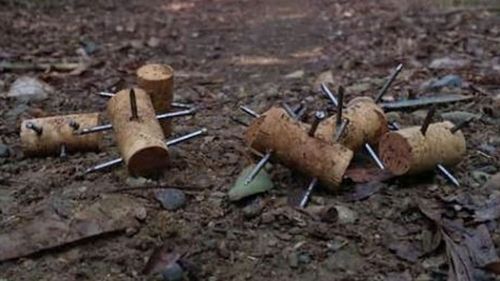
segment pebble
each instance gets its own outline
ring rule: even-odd
[[[46,83],[35,78],[30,77],[26,76],[22,76],[15,80],[11,86],[7,96],[25,101],[41,101],[47,99],[49,95],[55,92],[51,86]]]
[[[386,117],[389,122],[393,122],[400,123],[401,121],[401,114],[397,112],[388,112],[387,114],[386,112]]]
[[[253,218],[257,216],[262,212],[263,208],[263,204],[260,203],[260,200],[254,200],[254,201],[243,208],[243,214],[245,218],[249,219]]]
[[[183,272],[184,274],[182,267],[176,262],[162,271],[161,274],[163,278],[164,281],[178,281],[183,280]]]
[[[157,200],[161,203],[162,207],[168,210],[172,211],[176,210],[180,208],[184,205],[186,201],[186,197],[183,191],[173,188],[166,188],[168,189],[163,189],[155,193],[155,196]]]
[[[463,82],[461,77],[457,75],[448,75],[436,80],[437,79],[432,79],[423,83],[421,87],[422,89],[427,90],[440,90],[441,88],[448,87],[452,88],[455,87],[461,87]]]
[[[422,122],[425,118],[428,112],[429,111],[425,109],[421,109],[412,112],[411,115],[414,119],[414,122]]]
[[[297,253],[295,252],[293,252],[289,254],[287,259],[288,261],[289,266],[292,268],[297,268],[299,265],[299,257]]]
[[[298,259],[299,263],[304,264],[309,264],[311,262],[311,258],[309,254],[305,253],[298,255]]]
[[[339,205],[335,207],[338,213],[338,220],[340,224],[351,224],[355,222],[358,218],[358,216],[356,212],[344,206]]]
[[[480,118],[480,115],[464,111],[454,111],[450,112],[442,113],[441,116],[444,120],[447,120],[456,124],[458,124],[471,118]]]
[[[434,69],[455,69],[462,68],[468,65],[469,61],[462,59],[455,59],[448,57],[442,57],[444,58],[439,58],[435,59],[430,63],[429,68]]]
[[[143,177],[128,177],[126,180],[126,184],[131,187],[133,188],[142,187],[151,182],[153,182]]]
[[[477,182],[482,184],[483,183],[487,182],[491,175],[481,171],[476,170],[471,172],[471,177]]]
[[[299,79],[303,77],[305,73],[303,70],[298,70],[296,71],[295,71],[284,76],[284,78],[289,79]]]
[[[8,146],[1,143],[0,144],[0,158],[5,158],[9,157],[11,153],[10,152],[10,148]]]

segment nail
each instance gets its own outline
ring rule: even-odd
[[[72,119],[69,123],[69,125],[72,129],[76,131],[77,130],[79,129],[80,125],[79,123],[73,120]]]
[[[31,122],[29,122],[26,124],[26,128],[32,130],[39,136],[43,133],[43,128],[38,126]]]
[[[308,133],[309,136],[313,137],[315,133],[320,122],[325,119],[326,115],[327,114],[323,111],[316,111],[315,113],[313,122]]]
[[[317,184],[318,181],[317,178],[313,178],[309,184],[307,188],[303,198],[301,199],[300,204],[299,203],[300,208],[304,208],[307,204],[312,193],[312,192]]]
[[[387,92],[389,88],[398,75],[401,71],[403,67],[403,64],[399,64],[396,69],[391,75],[382,88],[379,92],[375,99],[375,103],[377,103],[381,101],[383,97]]]
[[[285,101],[282,105],[284,109],[291,118],[295,120],[297,119],[297,116],[293,109],[292,109]]]
[[[349,119],[344,119],[339,127],[337,127],[335,136],[334,141],[334,142],[338,142],[346,130],[347,126],[349,123]]]
[[[272,155],[272,151],[268,151],[264,156],[257,164],[251,172],[247,177],[245,181],[245,185],[247,185],[253,181],[253,180],[262,169],[267,163]]]
[[[130,120],[138,120],[138,112],[136,100],[136,97],[134,89],[132,88],[129,93],[129,97],[131,109],[131,116]]]
[[[424,137],[429,126],[436,111],[436,107],[432,107],[427,114],[424,120],[420,130],[423,136],[424,134]]]
[[[342,123],[343,104],[344,94],[344,88],[341,86],[339,86],[338,91],[338,102],[337,106],[336,123],[337,127],[341,125]]]
[[[199,130],[177,138],[167,141],[166,144],[168,146],[172,146],[185,141],[193,138],[207,133],[209,131],[205,128],[203,128]]]
[[[259,114],[247,107],[243,105],[241,105],[240,108],[242,111],[255,118],[261,117],[260,116],[260,114]]]
[[[207,128],[203,128],[199,130],[180,137],[178,138],[173,139],[166,142],[167,147],[172,146],[185,141],[204,134],[207,132]],[[117,158],[101,164],[97,165],[88,169],[84,172],[86,174],[99,171],[119,164],[123,162],[123,158]]]
[[[450,132],[453,134],[459,130],[460,130],[465,127],[469,125],[471,122],[475,120],[475,119],[476,118],[472,117],[468,119],[467,119],[456,125],[450,129]]]
[[[66,158],[67,156],[66,150],[66,146],[67,145],[63,144],[61,146],[60,154],[60,158]]]
[[[370,144],[366,143],[364,145],[365,148],[368,152],[371,157],[375,162],[380,169],[383,170],[385,169],[385,167],[380,159],[373,149]]]
[[[440,164],[438,164],[437,167],[440,172],[453,184],[457,187],[460,187],[460,183],[459,182],[445,167]]]
[[[335,106],[339,105],[338,104],[338,102],[334,95],[326,85],[325,83],[322,83],[320,87],[322,91],[330,100],[334,105]]]

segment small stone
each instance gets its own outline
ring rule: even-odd
[[[249,219],[253,218],[257,216],[262,212],[263,208],[263,204],[260,203],[260,200],[254,200],[253,202],[243,208],[243,214],[245,217],[245,218]]]
[[[151,182],[151,181],[143,177],[128,177],[126,180],[126,184],[131,187],[133,188],[142,187]]]
[[[359,83],[349,86],[345,89],[346,91],[346,93],[350,93],[355,94],[365,92],[371,89],[372,87],[371,83],[365,82],[361,82],[363,83]]]
[[[130,42],[130,46],[135,49],[141,49],[145,46],[144,45],[143,41],[139,40],[131,40]]]
[[[358,218],[358,216],[356,212],[344,206],[339,205],[335,207],[338,213],[338,220],[340,224],[351,224],[355,222]]]
[[[287,258],[289,266],[292,268],[297,268],[299,265],[299,258],[297,253],[295,252],[293,252],[289,254]]]
[[[471,176],[476,182],[481,184],[487,182],[491,176],[491,175],[481,171],[476,170],[471,172]]]
[[[296,71],[295,71],[284,76],[284,78],[289,79],[299,79],[303,77],[305,73],[303,70],[298,70]]]
[[[161,273],[164,281],[178,281],[183,280],[183,277],[184,273],[182,268],[177,262],[164,269]]]
[[[275,220],[275,216],[271,212],[267,212],[263,214],[262,213],[261,220],[261,221],[263,224],[267,224],[271,223]]]
[[[441,58],[435,59],[430,63],[429,68],[434,69],[457,69],[465,67],[469,64],[469,61],[462,59],[455,59],[448,57],[443,57],[445,58]]]
[[[164,209],[172,211],[180,208],[184,205],[186,201],[186,197],[183,191],[173,188],[166,188],[168,189],[163,189],[155,193],[155,197],[161,204]]]
[[[452,88],[456,88],[461,87],[463,82],[461,77],[457,75],[447,75],[439,79],[434,79],[427,81],[422,84],[421,89],[426,90],[440,90],[440,89],[445,87]]]
[[[31,101],[42,101],[48,98],[49,94],[51,94],[55,92],[52,86],[46,83],[35,78],[30,77],[26,76],[22,76],[15,80],[15,81],[11,86],[9,91],[7,97],[15,98],[26,102]]]
[[[309,254],[305,253],[298,255],[298,259],[299,263],[304,264],[309,264],[311,262],[311,258]]]
[[[422,122],[425,118],[427,116],[428,110],[422,109],[411,112],[411,115],[414,120],[414,122]]]
[[[155,37],[151,37],[148,41],[147,44],[149,47],[154,48],[158,47],[159,46],[161,41],[159,41],[161,40]]]
[[[5,158],[9,157],[11,153],[10,152],[10,148],[8,146],[1,143],[0,144],[0,158]]]
[[[396,112],[388,112],[387,114],[386,112],[386,117],[389,122],[393,122],[400,123],[401,121],[401,117],[400,113]]]
[[[442,112],[441,117],[445,120],[458,124],[465,121],[471,119],[469,118],[473,118],[477,119],[480,118],[480,115],[471,113],[470,112],[460,111],[454,111],[452,112],[443,113]]]

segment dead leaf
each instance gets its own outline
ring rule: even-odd
[[[373,167],[368,168],[364,167],[354,167],[348,169],[345,174],[345,177],[350,179],[356,183],[365,183],[377,181],[378,182],[385,181],[394,177],[395,176],[386,170],[380,170],[379,168]]]
[[[375,182],[372,182],[360,184],[355,185],[354,190],[354,191],[348,194],[347,195],[347,199],[350,201],[357,201],[364,200],[368,198],[379,191],[383,188],[387,186],[387,185],[381,182],[373,181]]]
[[[473,281],[474,279],[473,268],[471,259],[467,252],[466,248],[457,244],[442,230],[442,235],[446,244],[446,249],[448,260],[449,269],[448,278],[449,281]]]
[[[149,258],[147,263],[143,270],[143,274],[149,274],[159,272],[164,269],[167,268],[173,264],[178,261],[181,256],[179,253],[174,252],[173,247],[167,243],[159,247],[154,250]]]
[[[411,262],[416,262],[418,259],[422,254],[422,252],[412,243],[408,241],[397,241],[392,243],[388,246],[390,250],[394,252],[398,257],[404,260]]]
[[[143,217],[145,213],[144,207],[133,200],[127,197],[119,195],[113,195],[102,198],[90,206],[80,211],[76,211],[72,218],[66,219],[60,217],[55,214],[46,215],[38,218],[18,228],[6,233],[0,234],[0,261],[26,256],[38,252],[42,250],[46,250],[87,238],[103,234],[121,231],[138,225],[137,217]]]

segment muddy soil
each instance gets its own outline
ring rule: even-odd
[[[89,206],[102,195],[118,193],[135,199],[147,208],[147,217],[135,231],[119,232],[33,255],[0,263],[0,280],[160,280],[159,276],[143,276],[141,271],[154,248],[167,242],[181,252],[187,252],[199,280],[418,280],[445,280],[447,271],[444,249],[432,254],[415,254],[429,225],[417,210],[417,200],[444,197],[461,191],[472,195],[490,193],[481,188],[488,176],[499,172],[500,121],[491,108],[491,98],[500,93],[500,16],[497,9],[474,6],[447,7],[402,1],[326,1],[322,0],[234,1],[166,1],[155,0],[133,1],[0,1],[0,61],[18,62],[37,61],[64,62],[82,60],[82,49],[91,63],[81,74],[49,70],[0,70],[0,91],[7,91],[10,84],[23,75],[37,77],[57,89],[45,101],[25,103],[5,98],[0,99],[0,142],[10,147],[10,156],[0,158],[0,232],[5,233],[48,212],[63,214],[69,209]],[[400,62],[406,66],[386,98],[401,99],[419,91],[425,81],[449,74],[459,75],[469,85],[458,88],[458,93],[476,96],[472,101],[438,106],[438,112],[465,111],[485,116],[464,131],[468,148],[466,159],[451,170],[463,185],[457,189],[438,174],[392,180],[367,200],[349,200],[353,185],[346,183],[341,193],[315,192],[310,205],[317,206],[332,204],[345,206],[356,214],[356,221],[330,222],[318,221],[286,205],[289,195],[304,188],[308,180],[276,164],[272,174],[276,187],[272,191],[236,204],[228,202],[226,194],[239,173],[250,161],[242,139],[245,128],[233,119],[251,121],[237,108],[244,103],[258,112],[285,101],[293,105],[305,100],[309,109],[304,121],[311,122],[315,110],[335,111],[317,87],[319,75],[331,70],[334,86],[343,85],[347,88],[347,100],[363,95],[375,96],[387,76]],[[107,172],[81,175],[90,166],[119,156],[112,134],[106,133],[102,153],[74,153],[67,158],[27,158],[22,155],[18,133],[21,119],[79,112],[105,112],[106,99],[95,94],[101,91],[114,91],[134,84],[136,69],[147,62],[170,64],[175,70],[175,101],[197,105],[199,114],[175,120],[175,137],[205,127],[209,135],[172,147],[172,167],[155,181],[134,183],[122,167]],[[172,186],[184,190],[188,198],[185,207],[176,211],[165,211],[154,198],[155,186]],[[419,124],[422,114],[412,110],[393,114],[403,126]],[[443,57],[458,63],[435,67],[431,63]],[[500,245],[500,231],[490,229],[496,247]],[[244,209],[253,204],[260,206],[253,216]],[[132,188],[149,184],[150,188]]]

